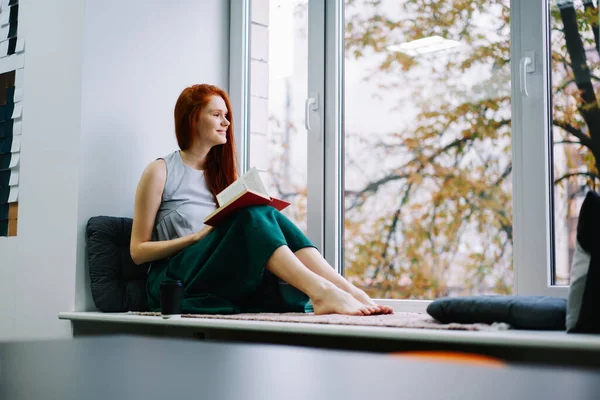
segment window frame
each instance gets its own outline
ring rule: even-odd
[[[549,123],[551,114],[549,14],[548,0],[527,1],[523,0],[510,0],[511,17],[510,38],[511,60],[519,60],[511,63],[511,86],[513,217],[513,241],[514,295],[544,295],[566,297],[568,293],[568,286],[556,286],[552,284],[552,272],[554,268],[553,201],[553,190],[551,168],[551,128]],[[338,161],[343,159],[343,80],[340,93],[333,88],[327,92],[339,97],[328,109],[336,109],[337,115],[326,114],[326,121],[332,121],[326,128],[325,134],[329,141],[338,144],[337,154],[326,153],[333,161],[326,159],[326,196],[329,200],[325,216],[327,237],[326,245],[330,245],[336,232],[334,243],[338,244],[338,252],[328,246],[325,250],[329,262],[337,262],[339,272],[343,274],[343,208],[337,211],[331,203],[335,201],[340,205],[343,200],[340,195],[343,191],[343,163]],[[522,94],[519,85],[521,77],[521,58],[532,53],[536,67],[534,74],[527,74],[528,97]],[[344,0],[337,0],[335,6],[330,3],[327,24],[336,28],[326,28],[328,33],[337,28],[338,23],[343,26],[343,10]],[[377,299],[398,308],[423,311],[432,300],[399,300]],[[327,43],[327,53],[342,58],[333,62],[329,56],[326,62],[341,64],[343,77],[343,52],[336,51],[344,46],[338,42],[344,36],[337,31],[336,44]],[[339,165],[339,174],[333,179],[331,171]],[[337,76],[328,76],[326,81],[338,83]],[[327,215],[336,214],[338,220],[334,222]],[[326,66],[326,70],[331,74],[337,69]],[[338,188],[338,194],[331,192],[333,188]],[[334,107],[338,104],[342,105],[338,110]],[[336,180],[341,180],[341,187]],[[341,17],[335,13],[341,12]],[[338,122],[338,115],[342,120]]]
[[[324,143],[325,167],[323,172],[325,185],[324,190],[324,241],[323,256],[340,274],[344,274],[343,259],[344,240],[343,235],[344,211],[343,203],[344,183],[343,175],[344,155],[344,94],[343,90],[344,76],[344,34],[345,30],[344,17],[344,0],[326,2],[325,15],[325,77],[324,118],[325,122],[324,131]]]
[[[325,179],[326,162],[325,147],[326,140],[325,136],[326,128],[325,123],[327,119],[326,74],[326,52],[327,48],[326,31],[326,7],[332,1],[314,0],[308,0],[308,38],[307,99],[311,97],[317,99],[317,109],[307,111],[305,102],[305,115],[310,121],[311,130],[307,130],[307,236],[311,241],[325,256],[327,245],[325,241],[325,231],[326,221],[324,188],[328,185]]]
[[[552,114],[551,105],[551,77],[549,27],[549,0],[530,1],[522,0],[511,0],[511,60],[519,60],[511,63],[512,91],[511,95],[512,113],[513,187],[513,238],[514,292],[518,295],[542,295],[566,297],[568,293],[568,286],[553,286],[552,281],[552,272],[554,268],[553,199],[552,171],[551,173],[552,149],[550,118]],[[525,75],[529,96],[525,96],[521,91],[523,57],[534,55],[535,73]]]

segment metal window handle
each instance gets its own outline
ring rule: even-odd
[[[535,72],[534,52],[526,52],[525,56],[521,58],[520,63],[520,88],[521,94],[525,96],[529,96],[527,85],[527,74],[531,74]]]
[[[316,93],[311,93],[312,96],[307,98],[305,101],[305,127],[307,131],[313,130],[312,129],[310,123],[310,114],[309,116],[310,111],[316,111],[319,109],[318,100],[318,94]]]

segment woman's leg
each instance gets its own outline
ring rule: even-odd
[[[307,268],[295,255],[288,246],[280,246],[273,253],[266,264],[266,269],[278,277],[307,295],[312,301],[315,314],[336,314],[359,315],[368,315],[380,312],[376,306],[367,305],[362,303],[346,292],[340,289],[326,279]]]
[[[373,302],[365,292],[355,287],[351,284],[335,271],[323,258],[319,252],[310,241],[298,227],[286,217],[282,214],[273,209],[269,211],[267,206],[267,212],[269,212],[276,222],[278,229],[283,235],[288,247],[305,267],[334,284],[335,286],[351,295],[359,301],[369,307],[375,307],[375,313],[392,313],[392,309],[387,306],[380,306]]]
[[[363,304],[373,307],[377,307],[378,314],[379,313],[389,314],[394,312],[390,306],[378,305],[362,290],[356,287],[348,281],[330,266],[317,249],[311,247],[307,247],[299,250],[294,253],[299,260],[310,270],[320,276],[326,279],[333,284],[351,295]]]

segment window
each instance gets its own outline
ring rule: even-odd
[[[577,213],[581,196],[597,180],[595,162],[579,131],[589,135],[570,61],[569,39],[561,26],[568,3],[574,11],[587,59],[592,88],[597,85],[598,41],[596,2],[502,0],[466,2],[462,8],[444,1],[418,7],[411,1],[328,0],[252,0],[249,101],[251,117],[247,134],[249,164],[262,169],[271,193],[294,203],[287,213],[346,277],[375,297],[391,299],[429,299],[450,295],[489,294],[530,294],[565,295]]]
[[[305,103],[309,87],[309,67],[307,62],[309,49],[309,0],[271,0],[267,1],[254,1],[254,9],[251,31],[251,65],[250,104],[251,110],[249,144],[249,163],[259,169],[271,195],[289,201],[293,204],[282,212],[295,223],[308,234],[308,135],[311,121],[306,120]],[[319,125],[313,122],[312,132],[319,130]]]

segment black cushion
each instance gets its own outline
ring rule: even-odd
[[[577,227],[577,244],[571,267],[567,317],[567,331],[581,333],[600,333],[600,315],[597,308],[600,303],[600,245],[600,196],[596,193],[589,190],[581,207]]]
[[[130,256],[130,242],[133,220],[129,218],[102,216],[89,218],[86,232],[91,291],[95,305],[100,311],[107,312],[142,311],[148,310],[147,297],[145,288],[148,264],[135,265]]]
[[[563,298],[542,296],[507,296],[493,295],[491,296],[473,296],[441,298],[434,301],[427,307],[428,314],[442,323],[487,323],[502,322],[510,324],[515,329],[550,330],[564,330],[567,300]]]

